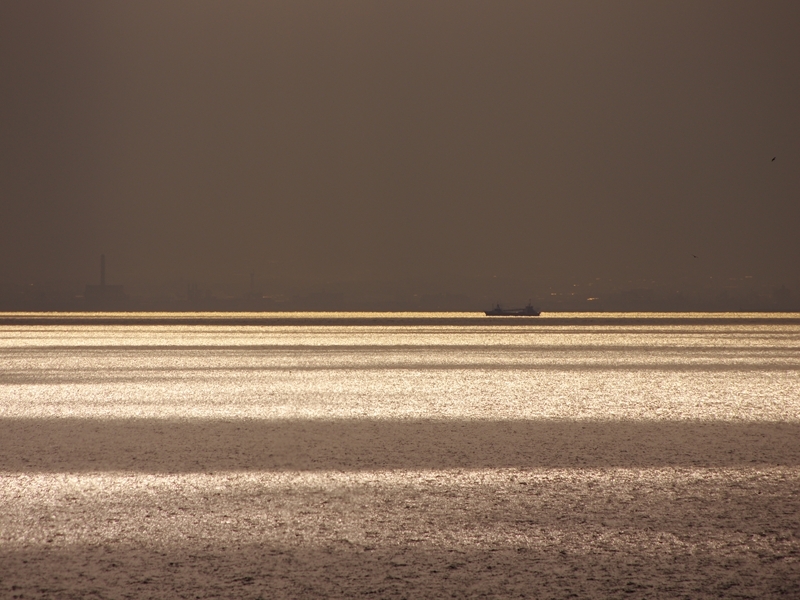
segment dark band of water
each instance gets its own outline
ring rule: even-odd
[[[677,421],[477,420],[244,420],[82,419],[0,419],[0,472],[87,472],[120,471],[156,473],[188,473],[218,471],[281,471],[518,468],[599,468],[800,466],[800,422]]]

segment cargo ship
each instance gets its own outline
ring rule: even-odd
[[[540,316],[541,311],[533,307],[530,302],[524,308],[506,309],[502,308],[498,303],[493,309],[484,312],[486,316]]]

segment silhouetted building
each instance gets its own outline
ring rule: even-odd
[[[120,308],[127,298],[124,292],[122,285],[107,285],[105,274],[105,255],[101,255],[101,262],[100,285],[95,285],[87,284],[85,288],[84,298],[87,308],[98,309],[113,309]]]

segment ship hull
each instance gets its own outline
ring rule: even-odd
[[[517,309],[504,309],[496,308],[485,312],[485,316],[539,316],[542,312],[531,308]]]

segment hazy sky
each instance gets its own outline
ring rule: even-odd
[[[264,277],[294,277],[311,281],[437,279],[457,282],[497,275],[542,285],[558,281],[642,277],[674,282],[686,277],[756,277],[792,286],[800,275],[800,3],[752,1],[586,2],[483,1],[247,2],[158,1],[104,2],[3,2],[0,6],[0,281],[97,278],[98,254],[107,254],[112,283],[183,277],[201,281],[225,281],[253,271]]]

